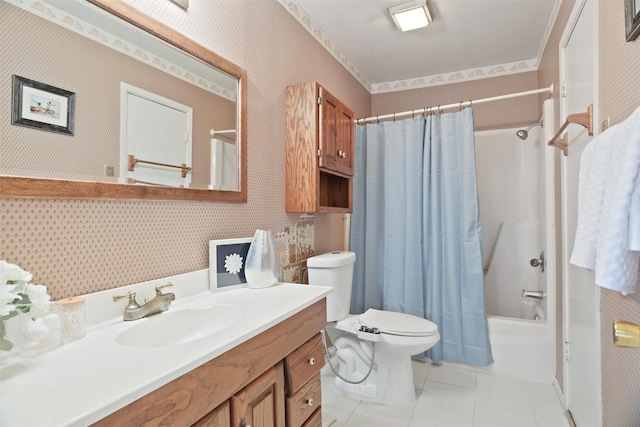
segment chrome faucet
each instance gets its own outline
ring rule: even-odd
[[[155,297],[141,306],[136,302],[136,293],[131,291],[124,295],[113,295],[113,301],[115,302],[125,298],[129,298],[128,303],[124,311],[123,320],[128,321],[140,319],[145,317],[165,311],[169,308],[171,302],[175,300],[175,294],[171,293],[162,294],[162,289],[173,286],[174,285],[170,282],[164,285],[158,285],[154,288],[156,293]]]
[[[522,288],[522,292],[521,296],[522,298],[527,297],[537,299],[543,299],[545,295],[543,291],[528,291]]]

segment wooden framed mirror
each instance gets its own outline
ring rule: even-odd
[[[91,198],[247,202],[247,76],[244,70],[167,26],[151,18],[121,0],[90,0],[86,2],[62,0],[43,0],[52,7],[72,5],[88,6],[92,9],[86,16],[97,15],[129,27],[131,32],[144,33],[155,39],[154,43],[164,45],[195,62],[195,72],[183,67],[181,59],[176,57],[160,63],[156,68],[166,68],[166,64],[176,64],[183,81],[175,84],[176,88],[188,84],[206,86],[210,93],[217,91],[233,102],[231,114],[235,120],[228,125],[215,124],[216,114],[209,111],[202,113],[194,107],[193,131],[194,139],[205,151],[193,152],[193,179],[189,188],[182,186],[150,185],[146,183],[131,183],[123,178],[125,166],[120,153],[106,160],[82,159],[84,152],[95,153],[103,150],[100,146],[85,150],[97,139],[91,132],[108,137],[111,152],[119,152],[121,129],[118,106],[103,107],[115,116],[109,119],[110,132],[99,132],[101,122],[95,125],[88,125],[88,110],[95,111],[108,102],[97,96],[93,100],[91,86],[78,89],[63,78],[42,82],[76,93],[75,135],[55,134],[38,129],[14,126],[7,121],[0,125],[1,137],[0,148],[6,155],[6,160],[0,160],[0,197]],[[209,132],[233,131],[235,138],[227,138],[238,164],[233,166],[235,179],[233,189],[214,185],[213,152],[214,137]],[[64,177],[64,171],[37,170],[30,165],[61,155],[93,170],[89,173],[81,171]],[[35,76],[25,75],[25,67],[17,60],[9,63],[2,75],[3,80],[11,79],[13,74],[39,81],[43,73],[33,72]],[[11,24],[10,12],[25,14],[22,10],[18,11],[18,5],[25,4],[24,10],[33,6],[24,1],[0,0],[4,20]],[[71,22],[65,11],[63,24],[93,32],[90,36],[102,37],[102,33],[83,21]],[[24,149],[37,150],[37,144],[42,144],[44,150],[54,150],[51,155],[37,151],[20,166],[18,156],[24,156]],[[229,89],[215,82],[218,77],[204,67],[230,80],[233,87]],[[55,56],[48,63],[53,68],[70,54]],[[8,55],[22,58],[24,50],[12,52],[7,44]],[[81,49],[74,54],[79,62],[86,54]],[[115,84],[108,88],[110,97],[120,97],[119,93],[113,94]],[[183,89],[177,90],[175,97],[186,96]],[[137,51],[129,56],[151,56]],[[39,28],[57,23],[43,21]],[[56,29],[52,27],[54,31],[72,31],[64,28]],[[190,95],[184,103],[190,103],[194,97]],[[160,71],[145,71],[146,76]],[[148,44],[140,41],[144,51]],[[104,30],[115,32],[115,26]],[[18,21],[15,25],[24,25],[24,21]],[[205,166],[198,170],[198,162]],[[14,159],[18,167],[11,164]],[[175,85],[163,83],[167,87]],[[4,88],[9,84],[3,81]]]

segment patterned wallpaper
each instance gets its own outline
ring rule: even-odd
[[[620,319],[640,325],[640,295],[626,295],[602,289],[600,306],[601,318],[602,393],[603,403],[603,426],[640,426],[640,348],[618,348],[613,345],[613,322]],[[640,73],[640,39],[630,42],[625,42],[625,28],[624,3],[620,1],[599,1],[599,28],[598,32],[599,54],[599,115],[601,120],[610,117],[610,124],[619,123],[640,106],[640,85],[637,80]]]
[[[0,258],[19,265],[33,274],[35,283],[47,285],[54,299],[107,289],[208,267],[208,240],[252,236],[257,228],[270,228],[277,234],[295,231],[300,215],[285,213],[284,151],[285,147],[285,88],[289,85],[316,80],[350,106],[359,117],[370,114],[370,94],[303,29],[280,4],[274,1],[247,2],[207,1],[192,1],[187,11],[168,1],[130,0],[131,4],[245,69],[248,75],[248,200],[247,204],[119,200],[9,199],[0,197]],[[344,217],[337,214],[318,214],[313,217],[313,242],[316,253],[342,249],[344,244]],[[55,134],[10,125],[8,119],[0,122],[0,140],[10,142],[11,132],[30,131],[33,137],[56,144]],[[21,72],[56,86],[58,81],[47,79],[47,68],[26,65]],[[77,59],[57,62],[56,74],[66,67],[77,67]],[[1,75],[11,74],[10,61],[3,60],[0,64]],[[0,86],[4,100],[10,98],[10,86],[3,81]],[[6,13],[0,13],[0,31],[8,24]],[[5,58],[7,37],[2,37],[0,57]],[[94,58],[96,64],[109,64],[100,58]],[[73,85],[60,85],[73,92]],[[91,56],[92,52],[81,52],[83,57]],[[87,93],[77,93],[78,100]]]

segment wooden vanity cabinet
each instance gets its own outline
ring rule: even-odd
[[[284,380],[282,362],[280,362],[231,398],[232,422],[232,426],[245,427],[243,426],[260,427],[275,427],[283,425],[285,416],[284,407]]]
[[[352,212],[352,178],[354,171],[355,129],[353,111],[316,82],[288,86],[286,93],[286,211],[307,213],[318,212]]]
[[[231,409],[230,411],[231,404],[229,400],[212,411],[194,424],[194,427],[231,427]]]
[[[323,356],[311,365],[308,361],[309,342],[319,338],[319,331],[326,325],[326,306],[324,298],[266,331],[228,351],[135,401],[94,424],[98,426],[131,425],[148,426],[165,425],[209,427],[281,427],[297,425],[308,427],[321,425],[320,405],[321,397],[319,391],[309,390],[298,395],[289,384],[299,387],[298,394],[311,380],[303,381],[307,376],[317,378],[319,388],[319,370],[324,362]],[[295,395],[313,399],[313,408],[306,403],[306,408],[297,415],[291,415],[287,412],[295,407],[284,401]],[[286,424],[289,418],[302,420],[308,424]],[[302,377],[288,374],[297,371],[303,372]],[[313,355],[320,354],[315,348]]]
[[[324,363],[324,351],[320,334],[316,335],[284,359],[286,386],[286,427],[300,427],[308,425],[314,425],[313,416],[320,410],[321,398],[321,380],[320,371]],[[310,418],[312,424],[306,424]]]

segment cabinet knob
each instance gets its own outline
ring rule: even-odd
[[[313,399],[309,398],[311,399],[307,399],[306,401],[307,405],[311,407],[311,405],[312,407],[314,403]]]
[[[342,150],[339,150],[338,152],[338,156],[341,157],[343,157],[344,153]]]
[[[309,358],[308,361],[309,365],[315,365],[315,358],[311,357],[313,358]]]

